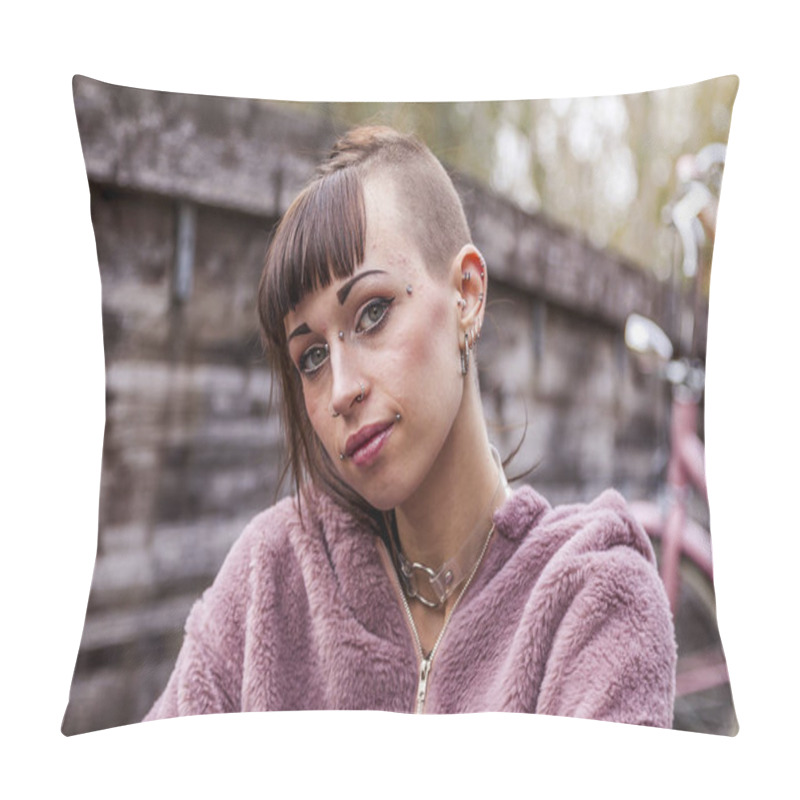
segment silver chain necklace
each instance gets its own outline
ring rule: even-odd
[[[483,533],[484,529],[480,522],[464,543],[456,555],[442,564],[437,570],[419,562],[409,560],[401,551],[394,512],[390,512],[387,526],[393,559],[397,573],[406,596],[410,599],[416,599],[425,606],[432,609],[442,608],[452,594],[470,575],[473,570],[480,562],[494,530],[494,523],[490,525],[488,532]],[[492,455],[498,466],[498,482],[479,520],[484,520],[502,484],[508,493],[508,487],[497,450],[492,446]],[[432,595],[435,599],[431,599],[426,594]]]

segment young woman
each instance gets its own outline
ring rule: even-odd
[[[674,692],[675,648],[671,618],[647,538],[616,493],[609,490],[592,503],[554,509],[528,485],[511,492],[485,427],[474,358],[486,306],[489,272],[472,241],[460,201],[445,170],[421,142],[386,128],[359,128],[346,135],[286,213],[270,244],[259,292],[259,311],[267,350],[281,383],[284,429],[297,493],[256,517],[236,543],[214,583],[192,610],[175,671],[147,718],[193,714],[281,709],[376,709],[413,712],[521,711],[670,726]]]

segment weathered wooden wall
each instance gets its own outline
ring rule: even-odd
[[[137,721],[163,688],[182,640],[182,626],[191,604],[212,580],[226,552],[248,519],[274,499],[282,445],[276,419],[267,414],[271,380],[259,348],[253,300],[271,228],[335,136],[323,121],[260,101],[196,97],[121,89],[76,78],[76,107],[91,191],[91,208],[102,280],[107,389],[97,562],[64,732],[74,733]],[[477,244],[487,258],[491,279],[489,308],[478,355],[485,409],[494,440],[504,455],[516,445],[528,420],[526,441],[508,473],[539,465],[527,479],[554,502],[587,499],[612,484],[632,498],[650,494],[659,423],[663,423],[666,399],[660,386],[636,374],[627,356],[621,332],[628,312],[637,311],[663,320],[664,302],[659,286],[647,273],[538,216],[531,216],[465,178],[456,176]]]

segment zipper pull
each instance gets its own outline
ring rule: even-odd
[[[421,660],[417,697],[417,702],[416,713],[422,713],[426,697],[428,677],[431,664],[431,654]]]

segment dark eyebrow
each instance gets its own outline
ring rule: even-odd
[[[337,298],[340,304],[343,305],[353,286],[361,279],[374,274],[385,274],[385,271],[376,269],[359,273],[346,282],[337,292]],[[302,323],[290,333],[287,339],[287,343],[297,336],[311,333],[310,329],[306,323]]]
[[[303,323],[300,325],[291,332],[287,339],[287,343],[296,336],[307,334],[311,332],[310,329],[306,323]]]
[[[337,298],[340,304],[343,305],[353,286],[361,279],[374,274],[385,274],[385,271],[376,269],[362,272],[356,275],[343,285],[337,292]]]

